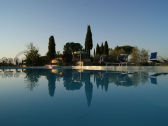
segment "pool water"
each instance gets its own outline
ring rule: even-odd
[[[125,72],[99,71],[65,70],[55,70],[57,69],[49,70],[13,70],[0,70],[0,126],[66,126],[140,126],[168,126],[168,73],[163,73],[137,72],[131,73]]]

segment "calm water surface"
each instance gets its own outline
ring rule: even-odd
[[[57,126],[113,126],[164,126],[168,126],[168,75],[165,73],[157,73],[141,72],[129,73],[117,72],[95,71],[60,70],[0,70],[0,126]]]

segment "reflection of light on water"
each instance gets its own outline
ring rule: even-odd
[[[85,72],[83,71],[85,70],[81,69],[76,70],[79,72]]]
[[[58,69],[51,69],[52,74],[53,73],[62,75],[63,74],[62,70]]]
[[[46,66],[50,69],[54,69],[52,68],[57,66],[59,65],[44,65]]]
[[[50,69],[52,69],[52,65],[45,65]]]
[[[58,73],[58,71],[59,70],[55,69],[50,70],[53,72],[51,73]]]

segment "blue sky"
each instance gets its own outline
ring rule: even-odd
[[[162,56],[167,57],[168,42],[168,0],[0,0],[0,58],[4,57],[15,57],[15,55],[21,51],[25,50],[27,45],[32,41],[39,49],[41,55],[45,55],[48,49],[48,39],[50,35],[54,35],[56,43],[56,51],[62,51],[63,45],[67,42],[80,42],[83,46],[84,44],[87,29],[87,25],[90,24],[92,31],[94,48],[98,42],[100,44],[107,40],[111,49],[118,45],[131,45],[136,46],[147,49],[151,52],[156,51]]]

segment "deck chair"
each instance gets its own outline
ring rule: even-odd
[[[153,62],[158,62],[157,57],[157,52],[152,52],[150,57],[150,61]]]

